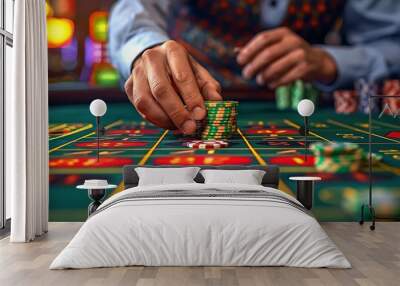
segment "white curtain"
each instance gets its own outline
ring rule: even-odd
[[[16,0],[15,4],[14,33],[14,46],[13,50],[14,64],[12,88],[13,92],[6,100],[6,187],[11,190],[11,231],[10,242],[27,242],[32,240],[46,232],[48,228],[48,87],[47,64],[47,48],[45,0]]]

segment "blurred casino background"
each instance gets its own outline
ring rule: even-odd
[[[111,64],[108,55],[107,46],[108,18],[110,9],[115,0],[80,1],[74,0],[46,0],[48,35],[49,73],[50,104],[60,103],[64,104],[82,102],[88,102],[95,97],[101,97],[111,101],[119,101],[126,99],[120,88],[120,78],[118,73]]]
[[[101,98],[109,102],[126,102],[127,99],[121,88],[121,81],[117,70],[111,65],[108,53],[108,21],[110,9],[117,0],[78,1],[74,0],[46,0],[47,16],[49,68],[49,105],[62,104],[88,103],[95,98]],[[274,94],[266,89],[258,88],[233,88],[225,87],[224,92],[224,98],[254,100],[273,99]]]

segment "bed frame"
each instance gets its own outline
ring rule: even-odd
[[[226,166],[207,166],[203,165],[201,166],[196,166],[202,169],[207,169],[230,170],[262,170],[266,171],[262,181],[262,185],[267,187],[278,188],[279,182],[279,167],[275,165],[261,166],[236,166],[230,165]],[[159,168],[172,168],[194,167],[192,166],[175,166],[171,165],[159,166],[147,166],[131,165],[127,165],[123,167],[123,175],[124,187],[125,189],[135,187],[138,185],[139,177],[135,170],[136,167]],[[204,179],[200,173],[194,178],[197,183],[204,183]]]

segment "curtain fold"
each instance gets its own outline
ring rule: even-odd
[[[11,242],[28,242],[47,231],[48,223],[48,102],[47,45],[45,8],[45,0],[19,0],[15,2],[14,33],[14,42],[13,55],[15,63],[12,78],[13,92],[10,97],[6,99],[6,167],[6,187],[11,190]]]

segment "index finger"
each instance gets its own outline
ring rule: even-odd
[[[203,99],[200,92],[196,79],[193,73],[192,68],[189,62],[188,55],[184,49],[178,44],[174,42],[170,41],[165,45],[167,56],[167,61],[171,71],[174,82],[176,86],[179,91],[181,97],[186,105],[187,109],[192,113],[192,117],[196,120],[202,120],[206,114]]]
[[[282,29],[275,29],[275,30],[263,32],[258,34],[243,47],[240,51],[237,57],[238,64],[244,65],[251,61],[251,59],[255,57],[264,47],[271,45],[281,40],[282,36]]]
[[[144,59],[149,86],[153,96],[167,114],[176,127],[186,134],[190,134],[194,132],[196,128],[195,122],[190,118],[190,114],[185,108],[181,99],[175,91],[169,78],[163,55],[157,52],[147,50],[142,56]]]

